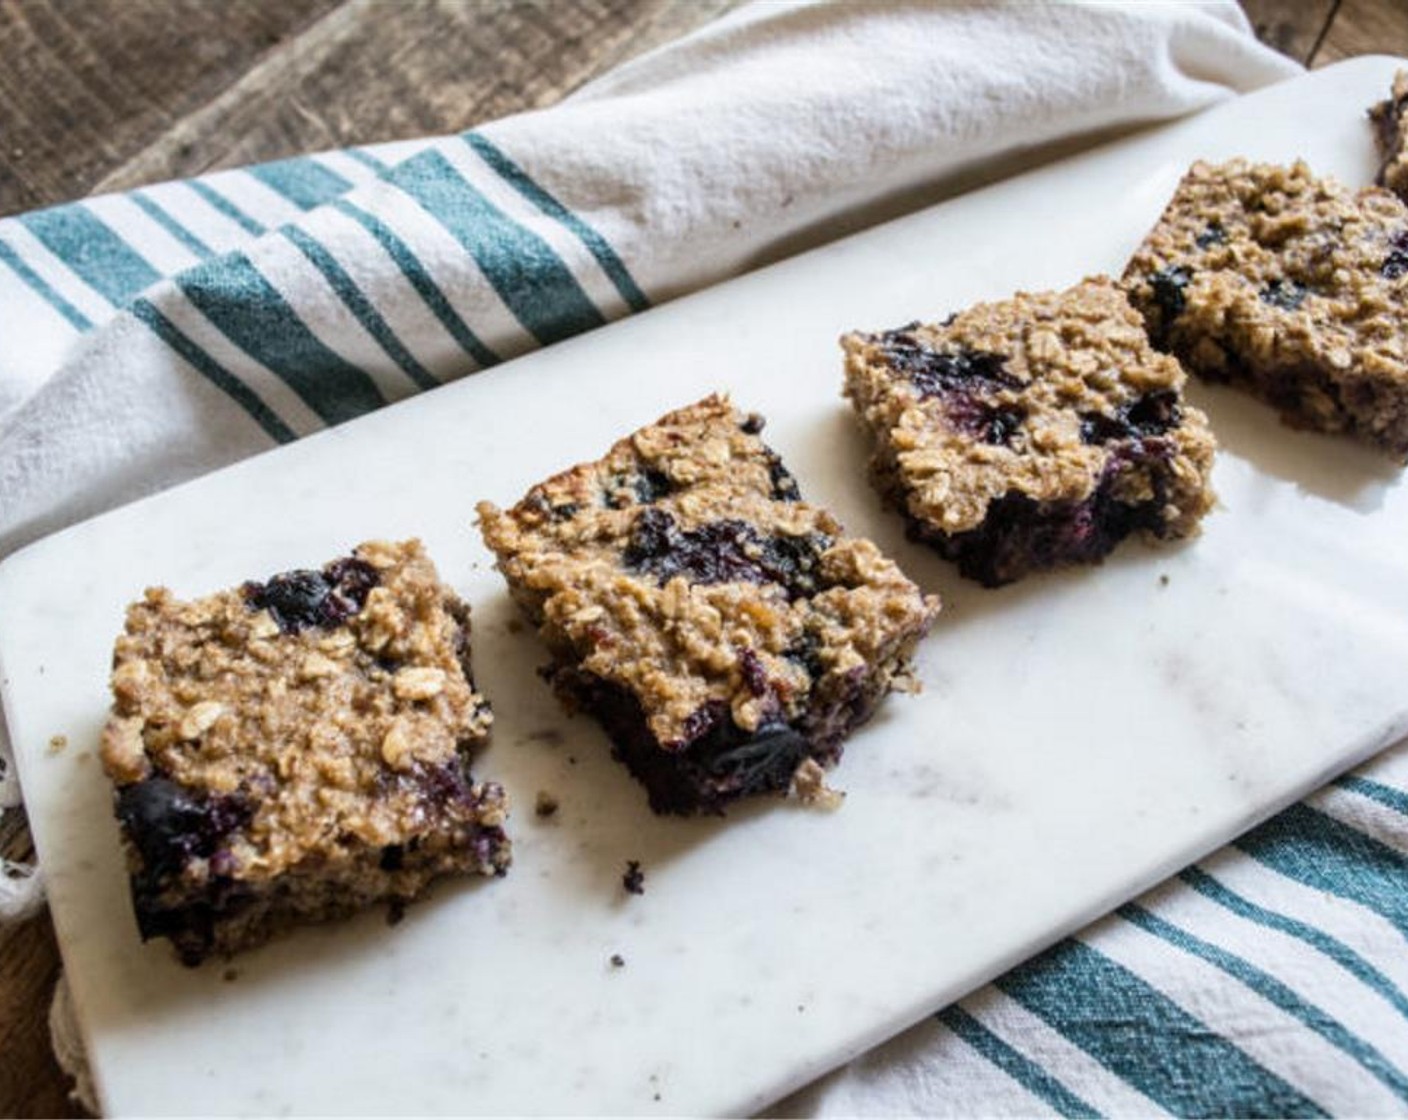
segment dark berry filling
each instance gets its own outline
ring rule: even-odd
[[[740,426],[740,430],[746,434],[756,435],[761,433],[764,429],[766,423],[765,419],[761,414],[755,413],[751,413],[744,418]]]
[[[925,397],[943,395],[953,390],[966,387],[984,391],[994,391],[1001,388],[1019,388],[1023,384],[1005,371],[1005,357],[998,354],[966,349],[936,350],[922,343],[912,334],[903,329],[886,333],[878,337],[887,364],[908,377],[913,384]]]
[[[803,735],[788,725],[780,722],[760,727],[754,734],[735,745],[705,755],[705,766],[710,776],[741,796],[787,787],[798,765],[809,755],[809,743]]]
[[[636,475],[633,486],[637,501],[643,504],[651,504],[672,492],[675,486],[668,475],[653,468],[645,468]]]
[[[798,765],[808,756],[827,766],[840,758],[842,742],[850,731],[869,717],[885,690],[885,679],[862,666],[817,686],[823,672],[814,636],[803,637],[793,657],[806,664],[815,679],[804,712],[790,724],[776,716],[751,733],[735,724],[727,702],[707,701],[685,721],[678,739],[663,744],[651,734],[644,711],[634,693],[592,674],[560,665],[550,672],[555,685],[601,722],[611,739],[614,752],[648,790],[651,807],[659,813],[719,812],[728,801],[747,794],[786,790]]]
[[[629,474],[613,475],[604,486],[604,504],[610,508],[623,508],[631,504],[649,505],[673,492],[675,488],[673,481],[666,473],[652,467],[646,467]]]
[[[378,864],[380,870],[392,872],[401,870],[404,865],[405,847],[400,844],[390,844],[382,848]]]
[[[1131,505],[1114,498],[1114,481],[1121,472],[1168,459],[1172,451],[1166,440],[1150,437],[1119,445],[1112,452],[1099,485],[1090,497],[1080,502],[1040,503],[1021,493],[1009,493],[991,502],[982,524],[966,532],[947,535],[916,519],[908,518],[911,537],[929,542],[943,556],[957,562],[960,573],[988,587],[1002,586],[1030,572],[1099,561],[1126,537],[1137,530],[1162,531],[1167,484],[1157,468],[1150,472],[1154,493],[1151,500]]]
[[[1026,410],[1015,406],[999,406],[982,401],[960,390],[949,392],[944,401],[945,414],[954,428],[977,440],[993,445],[1008,446],[1026,418]]]
[[[1398,234],[1390,243],[1390,252],[1381,266],[1381,274],[1388,279],[1396,279],[1408,272],[1408,230]]]
[[[810,631],[804,631],[797,640],[783,652],[782,656],[802,668],[814,682],[823,676],[825,667],[820,655],[821,644],[816,634]]]
[[[754,696],[763,696],[768,690],[768,676],[760,658],[754,650],[745,648],[741,653],[739,659],[740,674],[749,690]]]
[[[241,589],[250,610],[267,610],[284,633],[293,634],[315,627],[331,628],[342,624],[362,609],[370,592],[379,582],[379,574],[373,566],[355,557],[345,557],[329,564],[320,571],[296,570],[276,575],[265,583],[247,582]]]
[[[635,520],[623,558],[624,566],[657,577],[662,585],[678,574],[692,583],[707,584],[726,582],[775,583],[784,587],[791,599],[814,595],[819,589],[819,557],[833,542],[820,533],[805,536],[763,535],[741,520],[725,519],[682,532],[669,512],[647,507]]]
[[[1192,272],[1184,266],[1168,266],[1151,274],[1148,279],[1154,301],[1160,310],[1166,323],[1176,318],[1186,309],[1186,290],[1192,278]]]
[[[785,467],[777,453],[767,451],[767,457],[770,481],[772,486],[771,495],[775,501],[799,501],[801,496],[799,487],[794,477]]]
[[[1157,390],[1121,407],[1114,418],[1102,413],[1089,412],[1081,414],[1081,439],[1087,444],[1099,445],[1118,439],[1135,439],[1162,435],[1180,423],[1181,417],[1177,393],[1172,390]]]
[[[176,874],[193,859],[214,857],[225,836],[249,822],[255,807],[245,794],[205,797],[167,778],[154,777],[122,787],[117,793],[116,814],[131,841],[142,856],[144,875],[153,882],[162,877]]]
[[[1270,283],[1260,291],[1259,296],[1262,301],[1284,310],[1290,311],[1299,308],[1307,295],[1305,287],[1293,280],[1279,279]]]
[[[1208,224],[1202,232],[1197,235],[1195,242],[1198,248],[1205,249],[1215,245],[1225,244],[1227,237],[1226,232],[1219,222],[1213,221]]]

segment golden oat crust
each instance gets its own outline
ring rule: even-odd
[[[100,754],[118,795],[139,912],[178,912],[188,904],[210,905],[210,891],[235,887],[257,900],[216,928],[206,947],[176,938],[188,957],[243,948],[288,919],[330,916],[384,897],[408,901],[439,873],[455,870],[497,873],[508,865],[509,845],[500,836],[508,802],[497,784],[467,782],[466,756],[487,738],[492,716],[468,675],[468,610],[439,578],[419,541],[364,543],[352,555],[371,586],[362,604],[337,625],[287,629],[272,609],[255,609],[248,585],[187,602],[157,587],[131,606],[114,652],[112,714],[102,734]],[[173,827],[150,807],[175,798],[181,814],[208,807],[225,822],[217,843],[191,838],[192,857],[176,868],[146,866],[153,832]]]
[[[1189,169],[1162,216],[1129,263],[1122,280],[1157,346],[1176,355],[1190,371],[1210,380],[1235,384],[1276,407],[1287,424],[1314,430],[1346,433],[1402,459],[1408,456],[1408,210],[1391,192],[1377,188],[1354,191],[1327,177],[1315,177],[1304,161],[1285,166],[1235,160],[1218,165],[1198,161]]]
[[[1151,349],[1142,322],[1111,279],[1095,276],[1061,292],[1019,293],[1007,300],[975,305],[940,324],[915,323],[891,332],[849,334],[840,339],[845,357],[845,393],[877,446],[872,467],[879,489],[906,514],[918,533],[942,545],[985,530],[994,511],[1020,497],[1039,511],[1070,511],[1073,517],[1104,486],[1104,497],[1127,506],[1156,504],[1144,535],[1165,539],[1191,536],[1214,501],[1209,479],[1215,444],[1203,414],[1180,399],[1186,377],[1176,361]],[[1158,401],[1170,420],[1156,431],[1120,433],[1119,423],[1144,400]]]
[[[601,459],[571,468],[535,486],[507,512],[486,501],[477,506],[481,531],[515,599],[538,628],[560,666],[625,691],[641,707],[650,733],[664,751],[684,750],[697,730],[700,712],[720,705],[742,733],[800,720],[827,690],[863,671],[881,693],[906,669],[908,655],[939,609],[937,598],[926,596],[871,541],[848,536],[830,513],[798,499],[795,483],[757,433],[762,421],[739,414],[724,397],[713,396],[675,411],[616,443]],[[630,559],[648,525],[699,550],[694,566],[673,574]],[[778,563],[800,565],[793,586],[759,574],[776,548]],[[718,537],[723,572],[704,573],[716,561],[700,541]]]

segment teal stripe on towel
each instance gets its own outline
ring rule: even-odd
[[[1391,786],[1353,774],[1347,774],[1336,780],[1335,785],[1372,800],[1403,815],[1408,817],[1408,794]]]
[[[190,180],[186,183],[193,191],[215,210],[233,221],[250,234],[259,235],[266,232],[266,227],[243,211],[223,195],[207,184],[199,180]]]
[[[508,218],[461,176],[441,153],[430,149],[401,163],[388,177],[413,198],[465,247],[503,300],[527,330],[544,346],[601,325],[606,321],[565,264],[543,238]]]
[[[1213,876],[1193,866],[1180,874],[1180,879],[1206,897],[1240,917],[1291,936],[1314,948],[1349,972],[1408,1017],[1408,998],[1393,981],[1348,945],[1324,931],[1278,912],[1261,907],[1231,889]]]
[[[0,261],[7,265],[21,280],[60,314],[78,331],[86,331],[92,327],[92,322],[33,270],[22,257],[5,242],[0,239]]]
[[[356,148],[344,149],[344,154],[351,158],[356,160],[379,174],[385,172],[390,166],[367,150]]]
[[[1408,938],[1408,858],[1364,833],[1303,804],[1292,805],[1235,842],[1235,846],[1272,869],[1311,888],[1357,903],[1379,913]]]
[[[409,246],[384,223],[370,213],[341,198],[331,205],[362,226],[385,250],[430,310],[460,346],[482,369],[496,364],[501,360],[493,350],[483,343],[456,312],[440,288]]]
[[[244,383],[220,365],[145,299],[138,299],[131,307],[132,314],[151,329],[165,343],[199,373],[234,400],[277,442],[286,443],[297,439],[296,434]]]
[[[158,203],[140,191],[134,191],[127,196],[150,218],[161,226],[195,256],[204,259],[212,256],[212,250],[194,234],[179,222]]]
[[[20,223],[82,280],[116,307],[125,306],[131,298],[160,279],[162,275],[104,223],[81,204],[68,204],[19,216]]]
[[[342,266],[325,247],[305,231],[293,226],[284,226],[281,231],[325,277],[343,303],[411,380],[422,389],[434,388],[441,383],[410,353],[390,325],[369,300]]]
[[[985,1027],[957,1003],[938,1013],[936,1018],[984,1058],[1005,1073],[1030,1093],[1043,1101],[1060,1115],[1068,1117],[1099,1117],[1099,1112],[1070,1090],[1041,1066],[1027,1058]]]
[[[310,158],[294,158],[250,166],[246,171],[304,210],[323,204],[347,192],[352,186],[351,182]]]
[[[1196,936],[1132,902],[1121,907],[1116,911],[1123,919],[1179,949],[1203,960],[1236,979],[1352,1058],[1399,1097],[1408,1102],[1408,1078],[1370,1044],[1347,1028],[1322,1008],[1301,996],[1287,985],[1241,956]]]
[[[193,304],[240,349],[279,376],[328,424],[337,424],[383,406],[386,402],[370,377],[321,343],[247,257],[238,251],[179,275],[178,284]]]
[[[638,286],[617,253],[602,235],[538,184],[516,163],[480,133],[464,133],[464,139],[502,178],[545,214],[560,222],[583,242],[615,285],[624,300],[633,311],[641,311],[650,307],[650,302]]]
[[[997,980],[997,986],[1111,1071],[1165,1109],[1177,1115],[1326,1116],[1323,1109],[1138,976],[1082,942],[1069,939]]]

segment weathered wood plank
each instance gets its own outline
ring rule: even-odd
[[[1312,52],[1334,15],[1338,0],[1241,0],[1241,4],[1262,41],[1302,63],[1309,64]]]
[[[1322,66],[1345,58],[1368,54],[1389,54],[1408,57],[1408,5],[1401,0],[1341,0],[1334,20],[1312,60],[1312,66]],[[1383,92],[1387,97],[1387,87]]]
[[[280,45],[336,5],[340,0],[223,0],[218,4],[205,0],[0,0],[0,215],[83,195],[106,173],[233,82],[260,57],[280,50]]]
[[[738,0],[579,0],[571,5],[548,0],[482,0],[474,5],[451,0],[349,0],[279,52],[268,55],[225,92],[108,173],[98,187],[112,189],[331,147],[458,131],[499,116],[552,103],[618,61],[673,38],[737,4]]]
[[[46,912],[22,925],[0,928],[0,1056],[0,1116],[79,1116],[67,1098],[67,1082],[52,1055],[47,1022],[47,1009],[60,968],[51,921]],[[0,821],[0,853],[13,860],[27,861],[34,856],[22,810],[11,810]]]

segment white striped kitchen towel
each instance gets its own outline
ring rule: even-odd
[[[1257,44],[1235,2],[1192,4],[879,3],[753,5],[611,73],[557,107],[496,122],[461,136],[324,154],[169,183],[0,220],[0,554],[79,518],[611,320],[872,220],[902,201],[937,199],[973,170],[1049,142],[1188,113],[1294,73],[1296,67]],[[1399,749],[1261,827],[1240,842],[783,1105],[796,1113],[1319,1115],[1408,1113],[1408,754]]]

